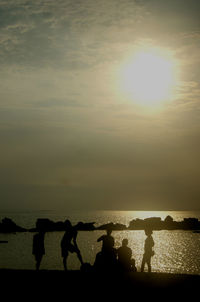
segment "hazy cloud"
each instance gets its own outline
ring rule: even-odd
[[[198,181],[200,172],[198,166],[200,124],[199,122],[200,64],[199,45],[200,41],[199,20],[199,4],[195,1],[185,1],[127,0],[123,1],[89,0],[84,1],[60,0],[56,1],[0,0],[0,115],[1,171],[0,175],[1,197],[5,205],[24,207],[34,207],[45,206],[54,207],[55,199],[58,206],[107,208],[180,209],[190,207],[197,208],[200,195]],[[172,100],[164,105],[160,110],[153,112],[144,111],[120,93],[116,78],[122,63],[136,50],[146,45],[164,48],[172,53],[177,64],[179,80]]]

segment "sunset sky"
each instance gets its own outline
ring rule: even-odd
[[[186,210],[200,209],[200,50],[200,0],[45,0],[0,0],[0,205],[0,209],[101,209],[128,210]]]

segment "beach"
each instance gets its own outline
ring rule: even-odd
[[[156,230],[152,233],[155,244],[154,250],[155,254],[152,260],[152,271],[158,273],[185,274],[200,275],[200,233],[195,233],[191,230]],[[200,212],[178,212],[170,211],[159,212],[117,211],[89,211],[86,213],[70,213],[57,211],[49,212],[40,212],[1,213],[1,218],[9,217],[18,225],[27,229],[35,227],[38,217],[43,218],[47,218],[54,222],[63,221],[69,218],[74,225],[81,221],[88,223],[95,221],[95,227],[99,227],[103,224],[110,222],[124,224],[128,226],[130,221],[134,219],[145,219],[153,216],[162,218],[163,221],[169,214],[176,221],[181,221],[185,218],[193,217],[200,220]],[[32,244],[34,232],[18,232],[16,233],[1,233],[1,240],[8,242],[0,245],[0,268],[4,269],[27,270],[33,270],[35,267],[35,261],[32,252]],[[60,248],[60,243],[64,233],[62,230],[55,232],[47,232],[45,236],[45,253],[41,265],[41,270],[63,270],[62,258]],[[128,238],[129,246],[132,250],[138,272],[140,270],[144,247],[145,235],[144,230],[122,230],[120,231],[113,231],[112,235],[115,239],[115,248],[120,247],[124,238]],[[105,230],[96,230],[94,231],[79,231],[77,238],[78,245],[84,261],[93,264],[95,260],[96,254],[101,250],[101,243],[96,240],[105,233]],[[68,267],[71,270],[80,270],[80,264],[75,254],[69,254]]]
[[[116,299],[122,296],[124,297],[130,297],[151,298],[159,299],[160,301],[166,298],[176,297],[181,298],[193,298],[198,294],[200,282],[200,275],[159,273],[142,273],[138,272],[122,273],[99,273],[92,271],[70,270],[72,271],[42,270],[38,271],[32,270],[22,270],[0,269],[1,287],[1,293],[6,295],[7,298],[12,297],[29,300],[29,298],[34,297],[49,299],[53,297],[61,298],[67,301],[70,296],[75,301],[86,299],[92,300],[94,301],[100,298],[106,300],[111,298]]]

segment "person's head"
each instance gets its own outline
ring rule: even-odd
[[[127,246],[128,244],[128,239],[126,238],[122,240],[122,246]]]
[[[152,235],[153,232],[152,229],[147,228],[146,230],[145,228],[145,232],[146,236],[148,236]]]
[[[107,235],[111,235],[112,231],[112,229],[107,229],[106,231]]]
[[[107,227],[106,231],[107,233],[107,235],[111,235],[112,231],[112,228],[111,227]]]
[[[66,219],[68,220],[65,220],[64,225],[66,230],[67,229],[72,228],[72,224],[71,224],[70,220]]]

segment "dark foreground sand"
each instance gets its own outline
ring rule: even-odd
[[[118,273],[112,274],[108,273],[104,274],[98,274],[94,272],[72,271],[66,272],[62,271],[46,270],[37,271],[29,270],[20,270],[0,269],[0,277],[1,295],[5,295],[6,301],[11,298],[29,301],[33,298],[37,300],[42,299],[46,301],[51,300],[58,301],[61,299],[65,301],[93,301],[97,300],[106,301],[125,300],[129,298],[134,301],[136,297],[141,301],[151,299],[158,301],[162,301],[166,300],[175,301],[175,299],[179,301],[190,301],[195,298],[199,302],[200,290],[200,275],[187,275],[179,274],[157,273],[128,273],[124,274]]]

